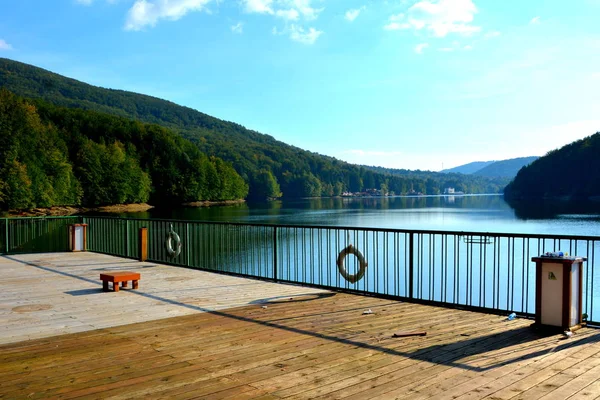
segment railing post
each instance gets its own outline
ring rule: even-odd
[[[125,228],[126,230],[126,241],[125,256],[128,257],[129,257],[130,251],[129,252],[130,246],[130,232],[129,219],[125,220],[126,224]]]
[[[412,299],[414,298],[413,288],[414,284],[414,233],[412,232],[410,233],[409,234],[409,298]]]
[[[139,248],[138,255],[139,255],[138,259],[142,262],[147,260],[148,256],[148,229],[145,227],[143,227],[139,229]]]
[[[276,283],[278,280],[277,275],[278,277],[278,273],[277,269],[278,265],[277,250],[277,227],[273,227],[273,278]]]
[[[191,265],[190,260],[190,249],[191,247],[190,242],[189,227],[189,223],[186,222],[185,226],[186,230],[186,239],[185,243],[186,247],[186,265],[189,267]]]
[[[8,218],[5,218],[5,254],[9,254],[9,222]]]

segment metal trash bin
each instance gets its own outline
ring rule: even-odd
[[[74,252],[79,251],[86,251],[87,247],[87,224],[70,224],[69,227],[69,249]]]
[[[582,264],[588,259],[581,257],[553,257],[541,256],[532,258],[532,262],[536,262],[536,298],[535,321],[534,327],[570,331],[580,328],[583,322],[582,313]]]

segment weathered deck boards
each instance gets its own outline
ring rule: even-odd
[[[287,286],[147,262],[139,262],[100,254],[80,252],[75,253],[35,254],[0,257],[0,344],[133,323],[240,306],[262,301],[267,297],[290,296],[306,293],[316,293],[325,291],[292,286]],[[99,275],[103,272],[111,272],[129,270],[141,273],[140,289],[136,290],[123,289],[117,293],[103,292]]]
[[[69,398],[284,399],[430,399],[591,399],[600,397],[600,330],[583,329],[564,341],[560,335],[538,336],[528,328],[531,321],[522,320],[506,321],[503,317],[341,294],[322,293],[268,302],[266,308],[259,304],[115,326],[82,332],[0,345],[0,398]],[[393,332],[425,329],[426,337],[392,338]],[[149,308],[159,307],[158,300],[168,291],[156,293]],[[68,316],[69,304],[65,302],[63,313]],[[35,301],[43,301],[45,295],[38,293]],[[372,309],[373,315],[362,315],[365,309]]]

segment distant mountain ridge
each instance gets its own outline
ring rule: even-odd
[[[492,177],[507,177],[511,178],[515,177],[521,168],[530,164],[539,158],[538,156],[531,156],[529,157],[524,157],[497,161],[475,172],[474,175]]]
[[[490,177],[495,177],[514,178],[521,168],[530,164],[540,157],[535,156],[531,156],[497,161],[477,162],[473,162],[453,168],[439,171],[445,173],[453,173],[470,174],[478,176]]]
[[[477,161],[473,162],[448,169],[445,169],[439,172],[443,173],[455,173],[468,174],[472,174],[494,163],[496,161]]]

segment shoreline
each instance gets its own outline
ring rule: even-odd
[[[232,205],[245,203],[247,201],[244,199],[239,199],[237,200],[233,200],[211,201],[202,201],[183,203],[182,206],[185,207],[206,207],[217,206]]]
[[[54,216],[68,216],[90,212],[114,213],[141,212],[147,211],[156,207],[145,203],[136,203],[132,204],[119,204],[96,207],[59,206],[45,208],[35,208],[27,210],[9,210],[6,217],[31,217]],[[182,204],[183,207],[205,207],[231,205],[245,203],[244,199],[239,200],[213,201],[202,201],[186,203]]]
[[[8,217],[30,217],[53,216],[69,216],[81,213],[92,212],[105,212],[109,213],[126,212],[142,212],[154,208],[154,206],[144,203],[138,203],[134,204],[123,204],[94,207],[58,206],[55,206],[47,208],[35,208],[27,210],[8,210]]]

